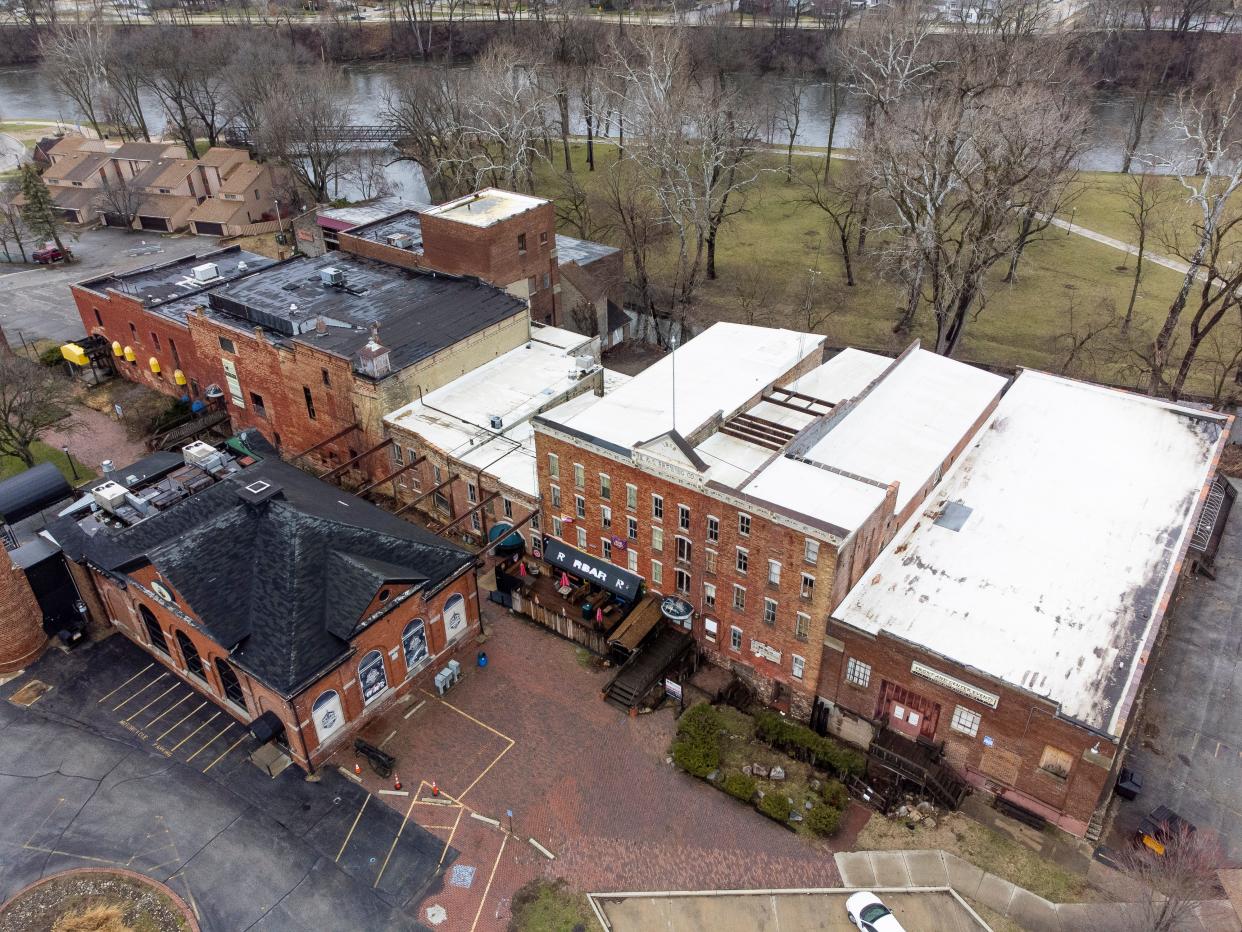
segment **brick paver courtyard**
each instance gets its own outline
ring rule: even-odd
[[[805,840],[668,764],[665,756],[676,723],[671,708],[633,719],[603,702],[598,695],[610,672],[582,665],[572,645],[486,602],[488,667],[473,667],[443,701],[421,692],[396,705],[366,729],[365,736],[397,757],[397,772],[411,797],[382,794],[381,799],[446,840],[460,853],[452,866],[475,869],[447,873],[442,886],[424,901],[418,919],[428,923],[426,907],[440,905],[448,915],[439,927],[447,930],[500,929],[506,926],[512,892],[534,876],[561,877],[583,891],[822,887],[840,884],[828,845]],[[866,818],[866,812],[855,809],[831,848],[847,847]],[[432,782],[460,807],[423,803]],[[470,814],[498,819],[506,829],[508,809],[513,810],[513,837]],[[367,771],[363,780],[373,792],[391,787]],[[531,836],[557,856],[551,862],[526,841]],[[336,763],[353,768],[353,750],[342,750]]]

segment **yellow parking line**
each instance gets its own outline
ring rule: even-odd
[[[183,697],[163,712],[161,713],[146,726],[148,729],[170,712],[188,700],[195,697],[197,695],[191,690]]]
[[[460,822],[464,810],[459,807],[457,817],[449,836],[446,841],[439,860],[438,865],[442,865],[449,849],[453,838]]]
[[[180,741],[177,745],[170,749],[170,753],[174,752],[187,742],[191,738],[206,727],[223,713],[218,710],[213,716]]]
[[[101,704],[141,675],[154,666],[154,663],[149,663],[148,665],[98,700],[96,704]]]
[[[167,671],[165,671],[141,689],[134,693],[111,710],[117,711],[124,706],[168,675]]]
[[[509,743],[507,747],[501,751],[491,763],[480,773],[476,777],[461,793],[458,797],[456,801],[460,802],[466,795],[500,760],[516,743],[511,739],[506,739]]]
[[[228,754],[245,740],[248,735],[244,734],[241,738],[220,755],[210,764],[203,770],[203,774],[207,772],[224,758]]]
[[[502,843],[495,860],[482,898],[479,905],[474,921],[470,928],[470,932],[474,932],[477,925],[490,890],[498,865],[503,853],[509,835],[506,833],[502,838]]]
[[[496,729],[459,708],[436,696],[425,690],[421,690],[427,695],[478,725],[507,741],[513,741],[509,736],[505,735]]]
[[[335,861],[338,862],[355,830],[367,805],[372,796],[368,793],[359,811],[336,856]]]
[[[173,731],[188,719],[195,714],[208,703],[204,700],[199,706],[189,712],[163,733],[153,740],[156,744]]]
[[[393,852],[408,821],[414,805],[415,798],[411,801],[404,818],[385,857],[375,881],[372,888],[377,888]]]
[[[199,754],[208,747],[216,740],[221,737],[233,727],[237,723],[230,721],[225,727],[201,747],[186,759],[186,763],[190,762]]]
[[[179,683],[175,683],[162,693],[153,699],[140,709],[130,715],[127,719],[123,720],[123,723],[129,723],[137,716],[153,705],[169,693],[176,689]]]

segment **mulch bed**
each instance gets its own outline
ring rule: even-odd
[[[59,919],[99,905],[115,905],[123,910],[122,923],[138,932],[197,932],[198,925],[186,904],[170,889],[162,884],[131,871],[107,869],[85,869],[61,873],[42,880],[23,890],[0,909],[0,932],[53,932]]]

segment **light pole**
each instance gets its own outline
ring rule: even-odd
[[[63,445],[62,449],[70,466],[74,480],[79,479],[79,475],[76,471],[76,465],[70,453],[68,445]]]
[[[1071,209],[1071,217],[1067,229],[1067,236],[1071,235],[1073,229],[1074,221],[1076,214],[1076,206]]]

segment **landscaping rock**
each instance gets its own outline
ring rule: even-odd
[[[796,812],[791,815],[790,820],[792,822],[799,823],[805,820],[801,813]]]
[[[669,756],[665,758],[665,760],[666,764],[670,764],[670,766],[673,762],[673,757]]]
[[[812,791],[818,792],[822,788],[822,784],[820,780],[814,778],[810,780],[809,785]]]
[[[784,780],[786,776],[784,769],[779,766],[771,768],[769,776],[771,780],[776,781]]]
[[[757,800],[762,800],[765,796],[765,790],[759,789],[756,796]]]
[[[804,801],[804,809],[808,811],[814,809],[814,803],[810,800]]]
[[[920,814],[927,815],[934,814],[935,808],[929,801],[922,801],[917,804],[916,809]]]
[[[931,817],[927,817],[921,822],[922,826],[928,829],[935,829],[937,825],[935,819]]]
[[[761,778],[768,778],[770,771],[766,766],[757,763],[752,765],[752,775]]]
[[[748,776],[753,776],[753,768],[751,764],[745,764],[742,768],[742,773]]]
[[[908,806],[903,805],[896,810],[895,815],[898,818],[905,818],[910,814],[910,810]]]
[[[715,782],[719,779],[720,773],[718,769],[712,771],[706,776],[706,780],[710,782]]]

